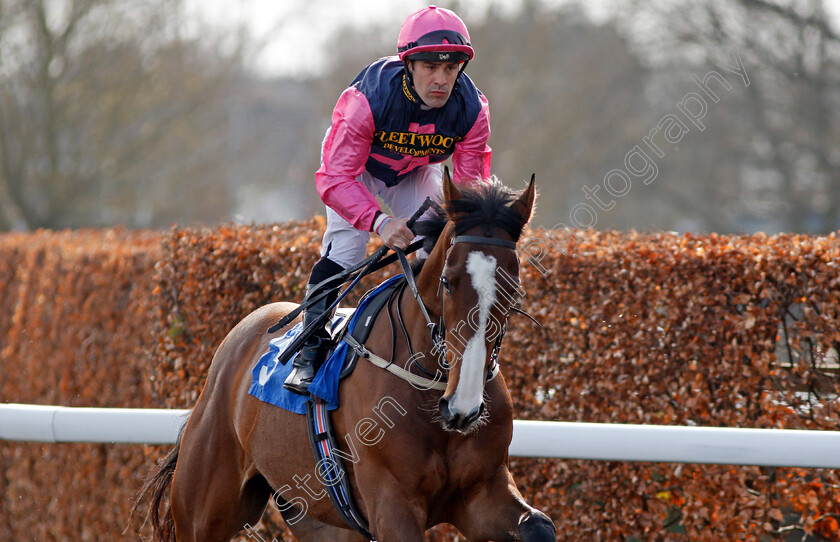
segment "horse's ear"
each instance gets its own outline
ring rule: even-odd
[[[462,198],[462,194],[459,188],[454,183],[451,178],[448,166],[444,166],[443,187],[444,201],[448,201],[457,200]]]
[[[534,205],[536,195],[535,180],[535,174],[534,172],[528,185],[518,198],[513,207],[519,213],[522,218],[522,225],[527,224],[531,217]]]

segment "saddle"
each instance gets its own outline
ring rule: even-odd
[[[366,341],[376,316],[405,281],[401,276],[395,276],[364,295],[357,309],[338,309],[330,325],[331,346],[326,346],[330,352],[326,360],[318,370],[310,388],[310,393],[325,401],[331,410],[338,407],[338,382],[353,372],[359,356],[346,342]],[[303,327],[300,323],[287,329],[285,333],[270,340],[268,351],[261,356],[252,370],[252,383],[248,393],[260,400],[299,414],[304,414],[307,396],[295,394],[284,389],[282,385],[286,377],[292,371],[290,349],[301,333]]]
[[[406,283],[404,277],[400,276],[393,280],[386,283],[365,293],[359,303],[359,307],[351,318],[345,319],[342,324],[332,335],[330,351],[334,351],[344,343],[345,336],[348,335],[354,339],[357,344],[364,344],[369,336],[376,317],[393,296],[397,295]],[[359,356],[358,350],[351,348],[346,348],[347,352],[343,359],[343,363],[339,375],[339,380],[344,379],[352,373],[356,366]]]

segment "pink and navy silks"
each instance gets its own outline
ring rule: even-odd
[[[341,95],[333,112],[330,129],[324,141],[321,166],[316,174],[317,189],[322,201],[358,229],[369,231],[379,206],[375,198],[356,178],[365,170],[388,186],[394,186],[419,167],[441,162],[453,156],[453,180],[460,184],[486,179],[490,174],[491,149],[487,144],[490,134],[488,101],[465,73],[460,75],[448,100],[442,108],[426,109],[407,78],[403,62],[394,56],[380,59],[367,66]]]

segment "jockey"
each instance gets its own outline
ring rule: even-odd
[[[474,53],[466,26],[453,11],[430,5],[411,14],[402,23],[397,46],[398,56],[381,58],[368,65],[339,97],[322,145],[321,164],[316,174],[316,188],[326,206],[327,224],[322,243],[321,258],[312,269],[307,288],[308,295],[315,295],[314,286],[363,260],[371,232],[376,233],[388,247],[405,249],[415,236],[406,226],[407,220],[429,195],[438,199],[442,191],[442,173],[440,163],[452,156],[454,182],[461,184],[487,179],[490,175],[491,150],[487,143],[490,134],[488,101],[463,71]],[[328,337],[327,331],[318,329],[306,342],[293,362],[294,369],[283,385],[291,391],[305,395],[325,352],[322,346]],[[316,320],[336,300],[335,293],[308,307],[303,316],[304,325]],[[392,214],[385,214],[377,201],[377,195],[387,204]]]

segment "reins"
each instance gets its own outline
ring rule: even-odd
[[[386,255],[390,247],[383,246],[359,263],[315,285],[310,291],[319,292],[311,297],[306,297],[299,306],[269,328],[266,333],[274,333],[292,322],[302,312],[310,306],[350,282],[331,305],[316,321],[302,330],[281,354],[278,363],[284,364],[293,357],[306,340],[319,326],[323,326],[332,312],[350,291],[354,289],[363,277],[394,262],[399,261],[407,284],[418,304],[431,336],[432,352],[440,359],[446,360],[446,329],[443,317],[443,297],[438,293],[441,303],[440,319],[438,323],[433,322],[419,292],[414,273],[405,255],[415,252],[422,246],[422,240],[413,243],[404,250],[396,248],[391,255]],[[361,356],[375,365],[394,373],[401,378],[425,389],[446,389],[447,376],[434,375],[418,363],[413,354],[410,340],[397,301],[397,314],[399,323],[406,338],[411,360],[418,370],[429,377],[417,375],[393,363],[396,345],[396,332],[392,321],[393,342],[391,362],[372,353],[347,333],[341,338]],[[460,243],[470,243],[497,246],[515,250],[517,246],[515,242],[487,236],[457,235],[450,242],[450,246]],[[485,380],[491,380],[499,373],[497,359],[507,327],[507,319],[495,342]],[[407,226],[412,229],[416,221],[432,206],[442,211],[441,206],[428,197],[407,222]],[[521,313],[542,327],[533,317],[512,306],[513,311]],[[400,298],[404,288],[399,289]]]
[[[358,264],[315,285],[311,289],[319,294],[312,296],[307,296],[298,307],[289,313],[268,329],[266,333],[274,333],[292,322],[299,314],[310,306],[336,290],[349,281],[359,278],[383,268],[397,260],[397,255],[393,254],[383,257],[387,253],[388,247],[384,246]],[[403,253],[408,254],[415,252],[422,246],[422,239],[409,245]],[[355,286],[355,282],[342,293],[341,299]],[[332,282],[338,285],[331,287],[326,287]]]
[[[294,356],[304,343],[320,326],[324,326],[327,320],[338,305],[350,291],[352,291],[363,277],[393,262],[393,259],[383,258],[390,248],[384,245],[370,256],[354,266],[317,284],[311,291],[316,291],[323,286],[324,290],[310,299],[306,297],[301,305],[268,329],[266,333],[275,333],[290,323],[304,310],[314,303],[338,289],[345,283],[352,279],[351,283],[321,315],[307,327],[303,329],[279,356],[278,363],[283,365]],[[423,203],[408,220],[406,225],[410,230],[429,207],[437,204],[428,196]],[[418,241],[410,245],[407,250],[415,251],[422,246],[422,242]],[[330,287],[326,285],[337,282],[336,286]],[[402,251],[405,259],[405,252]]]

